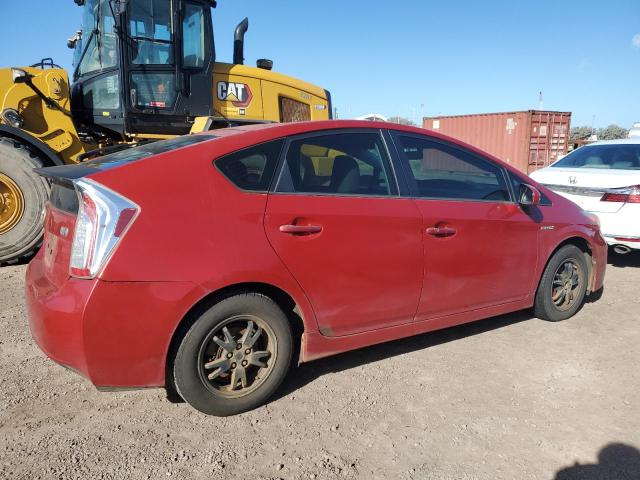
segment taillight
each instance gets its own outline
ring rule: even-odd
[[[76,223],[71,253],[70,268],[70,275],[79,278],[94,278],[105,265],[116,246],[140,212],[140,208],[128,199],[91,180],[82,179],[74,182],[79,198],[79,210]]]
[[[606,202],[633,203],[640,203],[640,185],[627,187],[612,189],[605,193],[601,200],[601,201]]]

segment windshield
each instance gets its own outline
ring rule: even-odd
[[[82,39],[76,43],[74,56],[75,78],[89,73],[117,66],[117,40],[115,30],[115,21],[108,0],[86,0],[83,9],[82,32]]]
[[[550,167],[563,168],[586,168],[599,169],[622,170],[640,170],[640,144],[613,144],[609,145],[600,145],[586,146],[578,149],[552,165]]]

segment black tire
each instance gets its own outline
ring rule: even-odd
[[[246,293],[227,298],[214,305],[201,315],[189,329],[180,344],[175,358],[173,372],[176,389],[183,399],[196,409],[205,414],[219,416],[235,415],[255,408],[265,403],[279,387],[286,376],[291,363],[293,344],[290,324],[285,314],[273,300],[260,294]],[[261,347],[251,344],[256,350],[250,354],[251,348],[237,347],[248,335],[247,330],[256,334],[261,329],[257,342],[262,342]],[[272,353],[262,359],[267,367],[262,368],[251,362],[250,355],[264,354],[267,350]],[[227,332],[235,339],[230,343],[237,346],[235,350],[228,350],[219,345],[226,340],[226,334],[221,329],[227,328]],[[241,365],[248,364],[244,378],[247,382],[246,389],[243,382],[235,377],[235,371]],[[242,330],[242,324],[253,325]],[[208,375],[219,375],[214,379],[209,379]],[[206,367],[213,364],[218,364],[214,367]],[[253,383],[248,384],[253,377]]]
[[[49,195],[50,187],[47,181],[32,170],[35,168],[44,166],[42,160],[33,153],[23,144],[10,138],[0,137],[0,172],[11,179],[21,191],[24,203],[24,211],[21,217],[15,225],[5,233],[0,233],[0,264],[15,263],[34,254],[42,243],[43,233],[43,215],[44,207]]]
[[[589,271],[584,253],[574,245],[567,245],[556,251],[549,261],[542,276],[535,298],[534,313],[537,318],[555,322],[570,318],[583,306],[588,282]]]

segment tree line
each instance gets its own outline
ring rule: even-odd
[[[593,134],[597,135],[598,140],[612,140],[616,139],[627,138],[629,130],[614,124],[613,124],[603,128],[597,129],[587,126],[583,126],[573,127],[570,132],[570,141],[588,140]]]

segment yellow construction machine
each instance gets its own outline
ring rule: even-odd
[[[72,164],[136,144],[211,129],[243,124],[331,119],[332,108],[329,91],[272,71],[273,62],[262,58],[255,67],[244,66],[244,39],[249,20],[243,20],[235,30],[233,64],[215,62],[215,46],[212,22],[213,0],[74,0],[82,9],[82,27],[67,43],[75,51],[72,84],[66,71],[47,59],[29,67],[0,69],[0,263],[15,262],[32,254],[41,244],[43,207],[48,198],[49,183],[32,171],[34,167]]]

